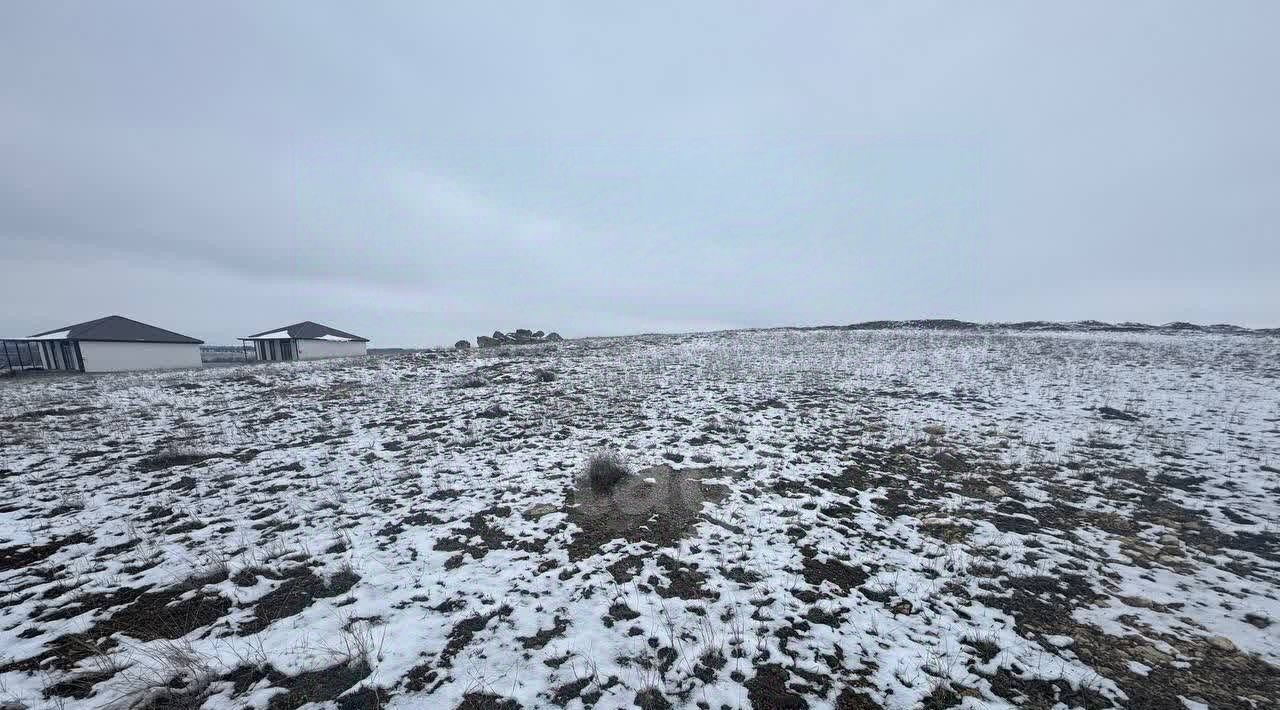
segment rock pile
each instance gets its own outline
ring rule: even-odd
[[[504,345],[515,345],[556,342],[564,339],[556,332],[546,333],[540,330],[536,331],[525,329],[518,329],[509,333],[505,333],[495,330],[492,336],[479,336],[475,339],[479,347],[490,347]]]

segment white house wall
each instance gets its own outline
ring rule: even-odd
[[[307,339],[296,340],[299,355],[299,359],[308,360],[339,357],[365,356],[367,343],[353,341],[349,342]]]
[[[195,344],[80,341],[80,350],[86,372],[107,372],[137,370],[192,368],[202,367],[199,346]]]

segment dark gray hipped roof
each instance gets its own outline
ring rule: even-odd
[[[35,338],[66,331],[65,339],[72,340],[97,341],[202,344],[203,341],[117,315],[111,315],[98,319],[47,331],[30,336]]]
[[[278,333],[287,333],[289,338],[298,339],[316,339],[328,336],[359,342],[370,342],[366,338],[332,328],[324,325],[309,321],[304,321],[291,325],[272,329],[248,336],[246,339],[258,338],[265,335],[274,335]],[[284,339],[281,335],[279,339]]]

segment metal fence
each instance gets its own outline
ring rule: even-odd
[[[42,367],[39,350],[39,344],[28,341],[20,341],[0,340],[0,366],[9,369],[27,369],[35,367]]]

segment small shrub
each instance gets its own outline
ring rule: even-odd
[[[623,479],[631,475],[630,469],[616,453],[607,451],[594,454],[586,463],[586,474],[589,484],[597,491],[608,491]]]
[[[214,658],[197,651],[189,641],[176,640],[132,647],[133,662],[119,671],[119,677],[123,682],[125,703],[121,706],[131,708],[196,707],[201,704],[211,683],[217,679]]]
[[[81,511],[87,508],[86,498],[84,494],[78,491],[72,492],[64,492],[59,497],[59,504],[56,509],[66,511]]]
[[[554,382],[557,378],[556,373],[552,370],[544,368],[538,368],[533,371],[533,376],[536,382]]]
[[[461,388],[479,388],[489,385],[489,381],[481,372],[473,372],[468,374],[460,376],[455,383],[456,387]]]
[[[498,404],[493,404],[478,413],[476,416],[489,419],[494,419],[504,417],[509,415],[508,411]]]

